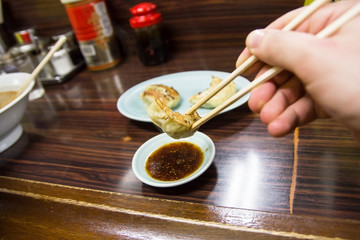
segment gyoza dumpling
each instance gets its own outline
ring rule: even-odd
[[[193,135],[197,129],[191,130],[193,123],[201,118],[196,111],[191,114],[185,114],[183,115],[177,112],[174,112],[168,107],[164,104],[162,102],[160,99],[156,99],[151,105],[147,105],[147,112],[152,121],[166,133],[171,137],[176,139],[188,137]]]
[[[173,88],[165,85],[159,84],[153,84],[155,85],[151,85],[147,86],[143,93],[140,96],[145,104],[146,105],[150,105],[154,102],[156,98],[159,98],[163,104],[170,108],[176,107],[180,100],[180,96],[178,92]]]
[[[215,95],[201,106],[201,107],[206,108],[214,108],[216,107],[225,101],[236,93],[237,91],[236,85],[234,81],[233,81],[227,85]],[[193,104],[197,103],[201,99],[211,91],[217,85],[222,81],[222,79],[218,77],[212,76],[212,81],[209,88],[189,98],[189,101]]]

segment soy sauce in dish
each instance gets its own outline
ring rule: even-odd
[[[184,142],[175,142],[166,144],[161,147],[153,152],[148,158],[145,165],[146,171],[152,178],[163,181],[175,181],[186,177],[193,173],[200,167],[204,160],[204,154],[199,146],[192,143],[182,141]]]

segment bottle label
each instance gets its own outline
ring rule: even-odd
[[[103,35],[107,37],[109,37],[113,35],[113,29],[109,16],[108,17],[106,6],[104,2],[99,2],[101,3],[94,4],[94,7],[95,11],[99,17],[99,22],[102,28]]]
[[[96,54],[96,53],[94,45],[86,44],[82,42],[80,42],[79,46],[82,53],[85,57],[89,57],[97,55]]]
[[[65,5],[68,16],[74,32],[79,44],[79,47],[89,69],[95,71],[105,69],[116,65],[120,60],[120,53],[117,45],[116,44],[114,30],[106,6],[105,0],[88,0],[75,4]]]
[[[106,6],[104,0],[100,0],[91,2],[84,5],[68,7],[66,9],[67,13],[76,36],[79,41],[84,41],[93,40],[100,37],[109,37],[113,35],[113,28],[110,19],[108,15]]]

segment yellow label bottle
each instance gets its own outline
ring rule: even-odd
[[[304,5],[305,6],[310,4],[315,0],[305,0]]]
[[[305,0],[304,2],[304,6],[311,4],[311,3],[315,1],[313,0]],[[335,2],[340,0],[331,0],[331,2]]]

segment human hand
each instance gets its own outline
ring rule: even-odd
[[[360,15],[350,21],[331,37],[320,39],[313,36],[359,1],[345,1],[336,3],[329,4],[319,10],[311,16],[294,31],[286,32],[278,30],[287,24],[301,9],[293,11],[281,17],[271,24],[265,30],[256,30],[250,33],[246,41],[247,48],[241,53],[236,64],[238,66],[252,54],[269,65],[259,63],[249,69],[249,72],[258,72],[258,76],[269,68],[268,65],[281,67],[287,70],[283,72],[270,81],[253,90],[250,95],[249,106],[252,111],[260,113],[261,120],[268,125],[268,132],[274,136],[282,136],[292,131],[295,127],[303,125],[315,119],[330,116],[350,129],[360,142],[360,33]]]

